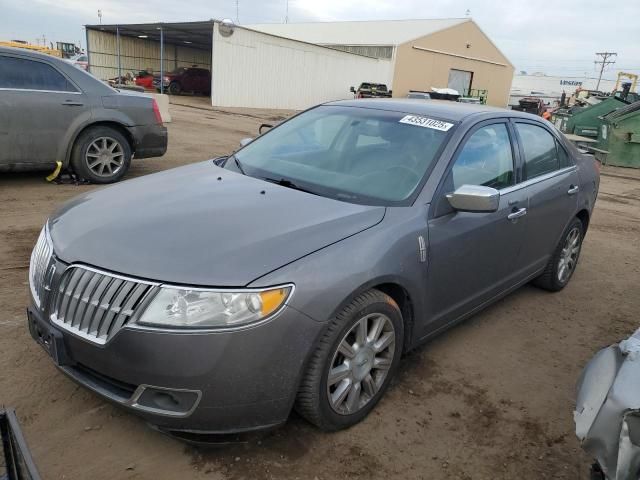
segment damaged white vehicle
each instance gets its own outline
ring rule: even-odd
[[[586,365],[578,382],[576,408],[574,415],[577,436],[581,442],[583,449],[597,461],[592,468],[592,477],[611,480],[637,480],[640,476],[640,328],[630,338],[601,350]]]

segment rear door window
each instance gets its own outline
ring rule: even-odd
[[[556,141],[552,134],[542,127],[530,124],[522,123],[516,123],[516,128],[519,134],[524,154],[524,170],[525,180],[531,179],[557,170],[561,167],[558,152],[562,147],[558,146]],[[562,158],[563,163],[568,162],[568,158]],[[566,152],[562,151],[566,157]]]
[[[51,66],[43,62],[14,57],[0,56],[0,88],[23,90],[38,90],[60,92],[76,92],[77,90],[61,73]]]

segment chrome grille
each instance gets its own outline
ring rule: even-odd
[[[73,266],[65,271],[60,280],[56,293],[51,312],[51,321],[62,328],[95,343],[104,344],[110,339],[125,325],[129,322],[136,309],[144,297],[155,286],[153,284],[117,276],[80,266]]]
[[[44,308],[47,293],[50,269],[49,269],[52,258],[52,248],[48,238],[48,234],[46,225],[41,231],[38,239],[31,255],[29,271],[29,282],[32,295],[35,303],[38,308]]]

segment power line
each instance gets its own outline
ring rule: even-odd
[[[605,66],[615,63],[615,60],[608,60],[609,58],[613,58],[617,57],[617,52],[598,52],[595,54],[603,59],[599,61],[594,61],[595,66],[599,64],[601,65],[599,77],[597,85],[595,90],[599,90],[600,81],[601,81]]]

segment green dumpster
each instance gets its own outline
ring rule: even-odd
[[[597,138],[602,121],[601,117],[615,110],[626,106],[628,103],[616,97],[603,97],[603,100],[597,104],[584,107],[573,107],[569,109],[559,111],[553,115],[552,121],[558,129],[564,133],[568,133],[593,138]]]
[[[640,168],[640,101],[639,101],[603,116],[603,123],[599,129],[598,142],[598,148],[608,152],[606,158],[605,163],[611,165]]]

